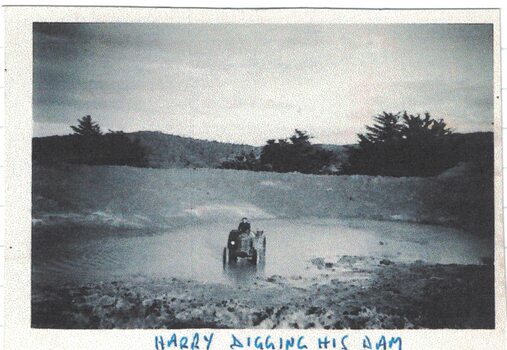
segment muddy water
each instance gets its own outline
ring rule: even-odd
[[[358,220],[338,220],[306,219],[302,220],[267,220],[252,223],[253,229],[264,230],[267,238],[266,260],[264,266],[253,266],[244,260],[235,267],[223,268],[222,253],[229,231],[235,226],[236,222],[227,222],[205,226],[188,227],[179,231],[146,236],[106,237],[56,243],[43,250],[34,245],[32,274],[34,282],[57,283],[83,283],[151,277],[175,277],[210,282],[244,282],[257,275],[305,276],[320,273],[309,261],[314,258],[322,257],[334,263],[342,255],[373,257],[408,262],[418,260],[433,263],[479,264],[484,257],[492,258],[493,248],[491,240],[480,239],[462,230],[436,226],[410,224],[398,222],[382,222]]]

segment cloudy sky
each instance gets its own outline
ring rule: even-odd
[[[390,25],[223,24],[34,24],[34,74],[33,97],[34,136],[69,134],[77,119],[89,113],[105,129],[130,131],[151,130],[204,139],[261,145],[267,138],[288,137],[294,128],[308,130],[315,138],[315,142],[343,144],[356,142],[355,134],[364,130],[364,125],[370,123],[372,115],[383,111],[421,113],[428,111],[435,117],[442,118],[458,132],[492,131],[493,111],[492,25],[444,25],[436,24]]]

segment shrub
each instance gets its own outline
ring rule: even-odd
[[[294,134],[287,139],[269,140],[262,148],[260,157],[256,157],[252,151],[248,154],[242,153],[231,160],[224,161],[220,167],[223,168],[244,170],[284,172],[298,172],[310,174],[321,174],[330,172],[328,169],[334,156],[334,153],[311,144],[310,140],[312,137],[307,132],[296,129]]]

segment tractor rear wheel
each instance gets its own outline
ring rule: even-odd
[[[228,252],[228,262],[229,264],[234,263],[235,263],[237,262],[237,258],[233,252],[229,249]]]
[[[224,247],[223,252],[223,265],[225,266],[227,264],[227,260],[228,256],[227,247]]]

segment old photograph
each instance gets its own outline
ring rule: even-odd
[[[99,22],[33,22],[31,302],[31,327],[37,329],[179,329],[183,328],[244,329],[495,329],[495,312],[494,57],[493,23],[109,23]]]

